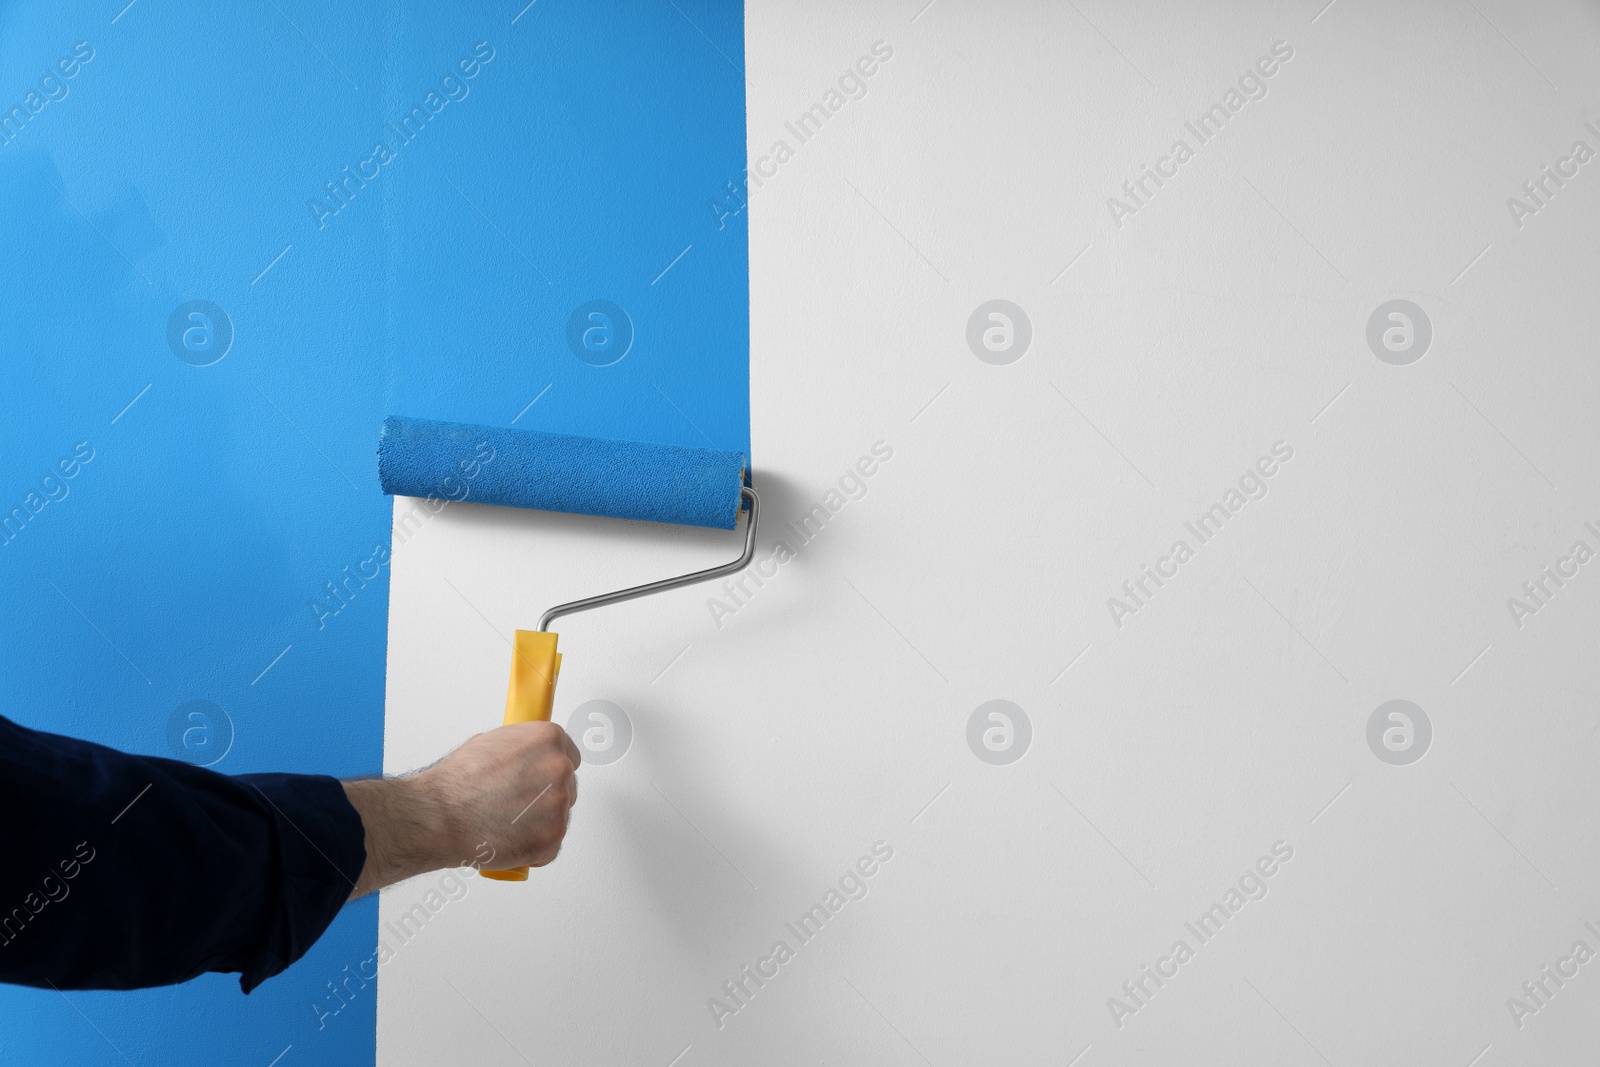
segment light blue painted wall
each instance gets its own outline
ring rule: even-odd
[[[0,510],[20,505],[81,441],[94,457],[0,547],[0,711],[24,723],[166,756],[175,710],[196,699],[222,710],[182,755],[204,763],[232,733],[216,769],[370,773],[381,765],[387,571],[319,623],[310,599],[389,542],[390,508],[373,470],[377,426],[390,411],[569,432],[749,450],[745,217],[711,209],[744,173],[743,23],[739,5],[696,2],[502,5],[465,12],[416,3],[318,5],[288,0],[230,5],[138,3],[9,5],[0,9],[0,108],[20,102],[81,41],[94,53],[0,149]],[[246,999],[231,975],[140,993],[56,993],[0,987],[0,1064],[264,1064],[349,1064],[373,1060],[376,992],[369,990],[319,1030],[310,1003],[345,964],[367,959],[377,936],[375,899],[349,908],[305,959]],[[578,359],[567,345],[568,317],[590,299],[624,308],[635,335],[625,358],[607,367]],[[209,367],[180,360],[166,340],[171,313],[191,299],[215,302],[232,321],[232,347]],[[407,144],[389,129],[480,44],[477,71]],[[379,139],[399,149],[336,213],[318,218],[307,202],[372,154]]]

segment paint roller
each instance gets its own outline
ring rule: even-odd
[[[464,424],[392,415],[384,421],[379,441],[377,470],[385,494],[460,500],[469,475],[473,502],[635,520],[735,530],[741,510],[749,510],[741,556],[726,564],[553,606],[543,614],[535,631],[516,629],[504,722],[549,721],[562,658],[551,623],[559,617],[721,577],[742,570],[754,555],[759,499],[745,483],[746,459],[743,453]],[[528,867],[479,873],[498,880],[526,881]]]

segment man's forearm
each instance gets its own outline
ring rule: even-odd
[[[400,778],[355,780],[342,783],[348,800],[360,815],[365,829],[366,863],[350,895],[351,900],[387,886],[431,871],[465,862],[462,852],[453,847],[461,834],[451,825],[448,800],[440,796],[434,780],[424,774]]]

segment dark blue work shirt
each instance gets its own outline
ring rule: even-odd
[[[327,776],[272,773],[229,776],[170,759],[125,754],[97,744],[28,729],[0,717],[0,981],[58,989],[127,989],[184,982],[208,971],[237,972],[246,993],[298,960],[327,928],[348,898],[366,860],[363,824],[338,780]]]

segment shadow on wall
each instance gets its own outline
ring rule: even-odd
[[[622,862],[632,865],[637,876],[630,880],[649,894],[654,927],[672,933],[673,948],[662,962],[686,987],[698,1010],[708,997],[726,997],[720,984],[771,948],[774,937],[798,946],[781,924],[799,904],[797,894],[819,880],[830,857],[807,857],[780,843],[776,829],[740,814],[751,806],[717,788],[722,776],[713,719],[669,712],[656,702],[637,708],[648,739],[630,754],[630,773],[650,788],[616,793],[611,799]],[[761,1025],[764,1041],[799,1022],[775,1003]],[[722,1029],[708,1009],[687,1028],[688,1035],[705,1035],[706,1029]],[[797,1047],[805,1041],[798,1029],[785,1037]]]
[[[657,696],[640,694],[628,702],[637,736],[629,755],[629,775],[651,786],[647,792],[617,796],[620,830],[628,839],[642,878],[660,906],[658,914],[671,921],[686,958],[699,959],[718,972],[730,963],[715,946],[714,935],[725,927],[726,908],[742,910],[771,886],[803,884],[791,850],[778,847],[760,821],[740,816],[747,805],[732,803],[715,788],[724,777],[717,755],[716,721],[688,710],[671,708]],[[754,482],[762,501],[762,525],[758,532],[755,560],[770,556],[778,535],[769,533],[775,517],[794,512],[803,493],[793,480],[758,472]],[[736,538],[728,532],[650,525],[652,532],[671,531],[700,551],[700,545],[725,547]],[[708,897],[707,864],[686,859],[708,854],[708,840],[728,855],[710,860],[725,869],[728,881]],[[646,528],[646,524],[604,521],[619,546],[634,541],[625,531]],[[734,679],[726,690],[743,689]]]
[[[622,810],[619,829],[628,838],[644,884],[661,906],[658,914],[672,920],[687,949],[700,950],[725,927],[727,909],[741,910],[773,886],[796,884],[803,870],[795,865],[793,851],[778,847],[769,828],[741,813],[748,805],[734,803],[716,787],[724,778],[719,758],[726,746],[718,743],[715,720],[686,713],[676,714],[660,701],[634,702],[635,724],[641,735],[628,756],[628,775],[650,787],[645,791],[613,797]],[[712,955],[706,960],[721,967],[729,962]]]
[[[852,484],[851,496],[828,485],[801,484],[783,476],[758,472],[755,482],[762,501],[763,515],[752,565],[742,574],[704,586],[702,619],[715,631],[760,624],[758,631],[790,628],[798,615],[805,616],[828,595],[815,580],[808,585],[794,580],[795,573],[816,570],[814,541],[828,539],[827,527],[840,519],[845,510],[858,508],[868,492],[866,479],[857,477]],[[789,596],[779,599],[766,592],[769,583],[790,587]],[[746,609],[759,601],[767,605],[759,612],[744,614]]]

